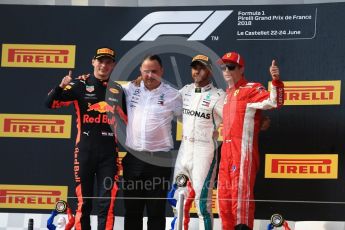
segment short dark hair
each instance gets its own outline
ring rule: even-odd
[[[142,63],[147,60],[153,61],[157,61],[161,67],[163,67],[161,58],[156,54],[148,54],[150,55],[146,55],[143,59],[141,63]]]

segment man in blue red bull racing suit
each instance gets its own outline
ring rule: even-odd
[[[96,176],[98,197],[103,199],[97,199],[99,208],[98,217],[98,229],[113,229],[114,221],[114,205],[117,189],[116,181],[117,171],[117,140],[115,131],[117,123],[121,120],[126,122],[126,108],[124,95],[121,86],[114,82],[109,82],[109,78],[112,71],[115,66],[115,53],[111,48],[104,47],[97,50],[92,62],[94,69],[93,75],[91,75],[85,79],[80,79],[72,80],[72,72],[65,76],[59,85],[49,93],[46,103],[48,107],[53,109],[73,103],[76,111],[78,133],[76,139],[76,144],[74,154],[74,177],[76,185],[75,191],[78,199],[78,205],[75,217],[75,229],[91,229],[90,224],[90,215],[92,208],[92,202],[95,174]],[[113,132],[111,126],[115,127]]]

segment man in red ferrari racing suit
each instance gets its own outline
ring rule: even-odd
[[[261,111],[274,108],[278,108],[282,106],[284,101],[284,86],[279,76],[279,69],[274,59],[270,68],[270,72],[272,79],[271,91],[269,93],[260,83],[248,82],[244,76],[244,60],[238,53],[230,52],[224,55],[221,59],[221,67],[223,76],[229,87],[226,91],[226,97],[224,101],[223,116],[223,141],[218,179],[218,197],[220,216],[223,230],[252,230],[253,228],[255,203],[253,201],[254,197],[253,193],[256,175],[259,167],[258,138],[258,134],[260,129]]]

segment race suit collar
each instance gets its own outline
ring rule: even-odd
[[[233,92],[232,91],[237,89],[242,86],[247,84],[247,81],[243,76],[235,85],[234,87],[230,87],[230,85],[226,90],[227,93]]]
[[[99,84],[104,86],[108,86],[107,85],[109,81],[110,77],[108,79],[104,80],[99,79],[97,78],[92,74],[90,78],[90,82],[87,83],[91,84],[89,83],[94,84]]]
[[[203,87],[196,87],[194,82],[193,85],[193,86],[195,90],[195,93],[201,93],[206,92],[212,89],[213,85],[213,84],[211,81],[209,84]]]
[[[247,83],[247,80],[243,77],[236,83],[234,88],[236,88],[236,89],[243,85]]]

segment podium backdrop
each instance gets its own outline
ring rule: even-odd
[[[0,78],[1,82],[0,131],[0,212],[50,212],[56,200],[69,198],[71,205],[75,207],[73,172],[73,148],[76,134],[75,113],[71,107],[52,111],[43,106],[47,93],[72,69],[74,77],[92,71],[91,60],[96,49],[101,46],[110,46],[116,50],[118,63],[111,80],[128,81],[138,76],[140,59],[146,54],[157,53],[161,55],[165,69],[164,79],[178,89],[191,81],[189,64],[193,55],[200,53],[208,54],[214,62],[227,51],[236,51],[243,55],[245,60],[245,75],[248,80],[260,82],[267,88],[270,78],[268,69],[273,59],[277,60],[286,88],[286,105],[280,110],[263,112],[272,119],[270,128],[260,134],[260,145],[261,163],[255,190],[257,219],[267,219],[276,211],[291,220],[332,220],[345,221],[344,145],[345,129],[345,118],[344,97],[341,91],[344,77],[345,48],[344,44],[345,32],[343,27],[345,3],[294,5],[177,7],[153,7],[149,8],[109,7],[42,6],[0,5],[0,35],[1,55]],[[215,66],[214,75],[215,85],[224,89],[226,85],[219,70]],[[179,127],[174,124],[175,148],[180,144]],[[116,215],[123,215],[123,203],[119,198],[116,207]]]

